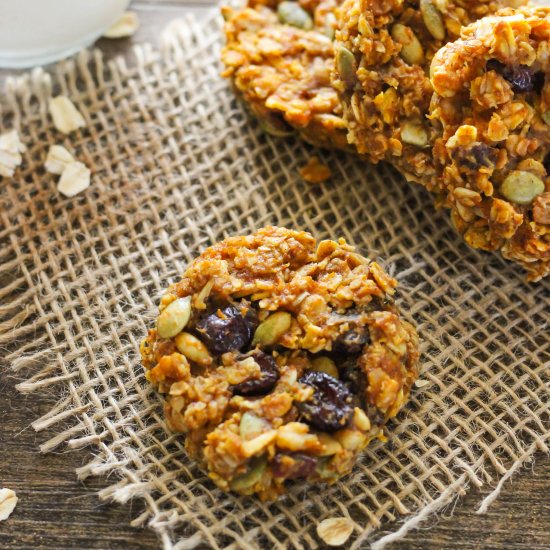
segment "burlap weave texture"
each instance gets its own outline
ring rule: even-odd
[[[538,449],[548,451],[550,374],[549,281],[526,285],[517,268],[494,256],[469,250],[454,233],[446,213],[434,210],[427,192],[407,184],[387,166],[373,167],[341,154],[322,153],[334,173],[331,181],[318,187],[305,184],[297,173],[313,150],[296,141],[267,138],[236,102],[228,84],[218,76],[219,20],[197,24],[190,20],[173,25],[161,48],[140,47],[129,65],[121,61],[105,63],[97,51],[56,67],[51,78],[39,71],[10,83],[0,102],[1,131],[15,126],[29,149],[14,179],[0,182],[0,348],[9,350],[3,359],[15,369],[30,375],[20,391],[58,391],[59,403],[33,426],[49,435],[41,449],[91,447],[90,462],[77,471],[79,477],[108,474],[111,484],[99,496],[124,503],[133,498],[143,499],[144,507],[134,524],[149,525],[159,533],[166,548],[189,548],[200,545],[216,548],[315,548],[321,545],[314,528],[323,518],[348,515],[356,522],[351,544],[355,548],[374,541],[390,542],[462,493],[469,486],[487,484],[496,489],[482,507],[498,494],[499,486]],[[380,257],[401,282],[400,305],[408,319],[415,321],[422,339],[423,380],[428,382],[414,391],[410,404],[389,427],[389,443],[372,445],[352,474],[337,485],[320,489],[297,483],[286,497],[272,504],[221,493],[184,454],[181,437],[166,432],[159,397],[146,385],[138,355],[138,343],[154,319],[161,292],[199,251],[227,235],[250,232],[268,223],[306,229],[319,238],[343,236],[367,256]],[[42,169],[49,144],[62,143],[93,170],[93,186],[72,200],[64,198],[55,191],[55,180]],[[47,98],[60,92],[72,98],[86,118],[88,127],[65,138],[54,129],[47,113]]]

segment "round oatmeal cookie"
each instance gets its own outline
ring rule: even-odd
[[[140,345],[147,379],[166,397],[165,411],[170,427],[186,434],[186,450],[201,464],[219,487],[242,494],[256,494],[267,500],[283,493],[287,482],[296,479],[332,482],[350,471],[359,454],[373,438],[383,438],[383,425],[402,408],[418,375],[418,339],[414,328],[402,318],[394,302],[396,281],[384,272],[379,264],[356,253],[343,239],[317,242],[309,233],[268,226],[253,235],[229,238],[205,250],[162,297],[156,326]]]
[[[462,26],[512,3],[526,3],[521,0],[346,0],[337,11],[337,28],[335,44],[335,70],[333,74],[333,85],[339,92],[348,129],[348,139],[360,154],[365,154],[373,162],[384,160],[392,163],[410,180],[421,183],[431,190],[435,184],[431,147],[438,134],[438,127],[429,124],[427,117],[432,91],[428,71],[431,60],[439,48],[450,40],[458,38]]]
[[[246,7],[238,10],[228,7],[221,8],[225,23],[226,46],[222,49],[221,59],[226,68],[222,75],[230,78],[238,94],[252,113],[258,118],[264,130],[271,134],[282,137],[296,133],[313,145],[332,148],[349,149],[338,96],[330,81],[330,75],[333,65],[333,39],[336,21],[334,13],[338,0],[263,1],[249,0]]]
[[[529,280],[536,280],[550,273],[550,8],[504,9],[494,16],[482,19],[463,30],[461,39],[449,44],[437,53],[432,64],[432,82],[435,91],[431,107],[431,120],[443,128],[442,136],[435,142],[434,154],[448,206],[452,209],[453,221],[469,245],[486,250],[499,250],[504,257],[519,263],[527,269]]]

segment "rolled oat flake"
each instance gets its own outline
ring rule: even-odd
[[[330,518],[322,521],[317,527],[317,533],[323,542],[330,546],[339,546],[345,543],[349,538],[353,531],[353,521],[347,518]]]

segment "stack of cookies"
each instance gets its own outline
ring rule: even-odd
[[[251,0],[243,9],[224,8],[226,45],[222,52],[224,75],[231,78],[236,91],[267,131],[280,137],[296,133],[313,145],[353,151],[369,162],[389,161],[409,180],[421,184],[434,194],[437,204],[449,207],[454,225],[471,247],[496,251],[526,268],[529,280],[535,281],[550,274],[550,8],[532,6],[520,0],[346,0],[342,3],[337,0]]]

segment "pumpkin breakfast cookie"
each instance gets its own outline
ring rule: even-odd
[[[245,8],[235,9],[228,7],[221,8],[225,23],[226,44],[222,51],[221,58],[226,68],[222,75],[231,78],[235,89],[266,131],[276,136],[288,136],[297,133],[311,144],[323,147],[347,149],[348,147],[338,96],[330,81],[330,75],[333,65],[333,39],[335,27],[335,10],[338,0],[264,1],[250,0]]]
[[[245,494],[257,493],[261,498],[273,498],[284,491],[287,482],[296,479],[332,482],[350,471],[359,454],[373,438],[383,437],[383,425],[403,407],[418,373],[418,340],[414,328],[401,317],[394,301],[396,281],[387,275],[377,263],[359,255],[343,239],[317,242],[310,234],[269,226],[252,235],[229,238],[209,248],[190,264],[180,281],[170,286],[162,299],[156,326],[142,343],[141,350],[147,378],[166,397],[165,412],[172,429],[186,434],[186,447],[190,455],[200,462],[219,488]]]
[[[453,221],[469,245],[486,250],[499,250],[504,257],[518,262],[527,269],[531,280],[536,280],[550,273],[550,8],[503,9],[496,16],[485,18],[463,29],[461,39],[447,45],[435,55],[432,65],[432,83],[435,91],[430,111],[432,122],[442,127],[442,135],[435,141],[434,154],[447,206],[451,206]]]
[[[431,60],[440,47],[459,36],[461,27],[512,3],[524,3],[522,0],[346,0],[337,11],[337,27],[335,45],[335,69],[332,83],[339,92],[348,129],[348,139],[360,154],[364,154],[373,162],[385,160],[395,165],[408,179],[422,183],[429,189],[434,189],[435,182],[431,148],[438,133],[438,127],[430,124],[426,118],[432,93],[428,72]]]

